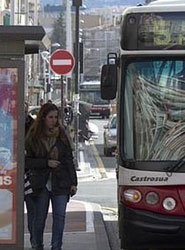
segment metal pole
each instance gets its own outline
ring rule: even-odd
[[[38,0],[34,0],[34,25],[38,25]]]
[[[66,50],[71,52],[72,54],[72,38],[71,21],[71,1],[67,0],[66,0]],[[68,82],[69,84],[72,76],[72,74],[70,73],[66,75],[66,86],[65,90],[67,100],[69,96],[68,93],[67,95],[69,87],[68,86]]]
[[[29,5],[28,0],[25,0],[25,16],[26,14],[25,19],[25,24],[28,25],[29,25]]]
[[[61,75],[61,123],[63,127],[64,123],[64,92],[63,94],[64,86],[64,82],[63,75]]]
[[[52,93],[51,78],[51,73],[52,73],[49,65],[48,68],[48,81],[49,91],[47,97],[47,101],[50,100],[52,101]],[[49,54],[51,57],[51,46],[49,50]]]
[[[76,25],[75,40],[75,57],[76,61],[75,74],[75,94],[79,95],[79,6],[77,6],[76,9]]]
[[[11,7],[10,15],[11,19],[10,20],[11,25],[15,25],[15,0],[11,0],[10,3],[10,9]]]
[[[44,102],[45,104],[46,100],[47,87],[46,76],[46,59],[43,59],[43,70],[44,84],[44,97],[43,95]]]
[[[78,163],[78,144],[79,140],[78,136],[79,124],[79,8],[82,4],[82,0],[73,0],[73,6],[77,7],[76,8],[76,21],[75,40],[75,63],[76,61],[75,68],[75,94],[74,101],[75,115],[74,119],[75,131],[75,152],[74,159],[75,165],[77,170],[79,170]]]

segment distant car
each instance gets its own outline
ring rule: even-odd
[[[115,114],[112,116],[111,116],[109,120],[107,125],[104,126],[104,133],[103,137],[104,139],[104,155],[107,156],[111,156],[114,151],[115,151],[117,143],[117,115]]]
[[[90,116],[101,116],[104,120],[105,116],[107,118],[109,118],[110,114],[110,105],[108,104],[103,104],[105,105],[101,104],[99,105],[93,104],[91,108]]]

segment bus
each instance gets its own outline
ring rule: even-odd
[[[88,81],[80,83],[80,100],[88,103],[92,104],[90,112],[91,117],[92,116],[100,116],[103,118],[109,118],[110,112],[110,101],[106,100],[104,100],[101,98],[100,85],[100,81]]]
[[[118,187],[118,213],[119,235],[122,249],[127,250],[171,249],[185,249],[185,4],[184,0],[158,0],[147,5],[126,8],[122,16],[120,44],[119,52],[108,54],[107,64],[102,66],[101,79],[101,98],[108,100],[117,99],[117,117],[118,121],[117,142],[117,166],[116,170]]]

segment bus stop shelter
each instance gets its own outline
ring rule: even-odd
[[[39,45],[45,34],[43,27],[39,26],[0,26],[0,250],[22,250],[24,247],[24,170],[24,85],[25,65],[24,58],[25,54],[29,54],[38,53],[39,49]]]

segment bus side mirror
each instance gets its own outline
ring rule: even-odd
[[[117,68],[116,64],[106,64],[108,65],[103,65],[101,73],[101,98],[105,100],[112,100],[116,97],[117,85]]]

